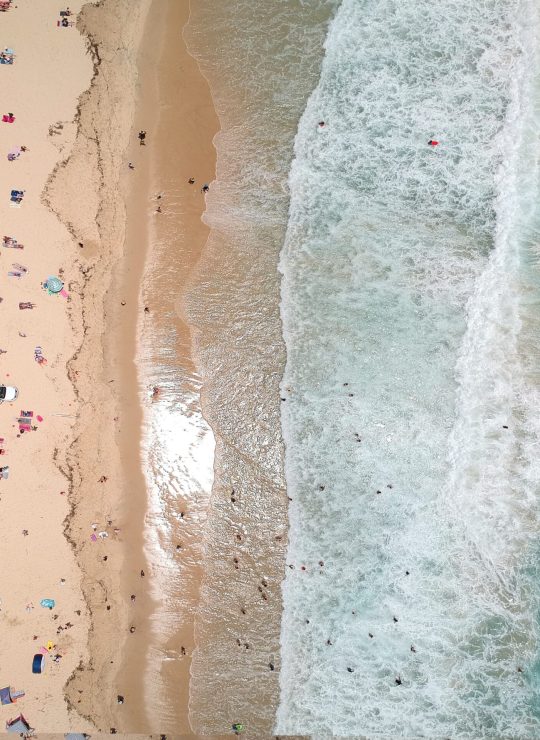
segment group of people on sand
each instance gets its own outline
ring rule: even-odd
[[[138,138],[140,146],[145,146],[147,134],[146,130],[140,130],[138,134]],[[204,183],[201,188],[201,193],[206,194],[209,192],[209,183]],[[132,161],[128,161],[128,167],[131,171],[135,169],[135,166]],[[191,176],[188,180],[188,184],[192,185],[195,184],[195,178]],[[155,212],[160,214],[162,211],[161,204],[159,204]],[[157,195],[158,200],[161,199],[162,195]]]

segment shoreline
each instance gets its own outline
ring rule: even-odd
[[[167,592],[168,580],[160,581],[160,571],[167,577],[163,550],[151,548],[148,537],[150,512],[141,446],[147,394],[139,374],[143,277],[150,272],[154,244],[164,222],[177,238],[170,251],[178,261],[178,248],[184,248],[184,281],[204,248],[208,231],[201,219],[205,201],[198,188],[186,187],[183,193],[174,193],[174,207],[156,224],[152,194],[168,175],[172,186],[180,185],[175,160],[192,169],[212,179],[216,168],[212,138],[218,126],[208,89],[202,84],[196,61],[188,52],[182,37],[190,6],[169,1],[165,11],[146,0],[134,15],[128,0],[107,0],[97,6],[86,5],[78,21],[95,62],[91,88],[81,97],[77,141],[69,161],[48,189],[58,214],[82,248],[76,257],[81,279],[73,288],[83,296],[73,312],[75,334],[78,311],[83,319],[83,342],[69,364],[69,375],[75,387],[81,410],[73,444],[65,457],[71,478],[71,514],[66,521],[66,535],[74,545],[83,576],[83,589],[90,613],[89,658],[80,664],[65,687],[68,703],[101,732],[168,732],[192,734],[188,718],[190,655],[193,648],[193,620],[197,603],[205,503],[203,490],[196,498],[198,513],[182,532],[182,551],[172,565],[181,571],[182,584]],[[177,314],[177,294],[172,302],[176,317],[178,364],[191,377],[197,374],[190,356],[190,331]],[[67,194],[84,178],[95,189],[84,196],[90,208],[66,201]],[[91,521],[109,535],[104,541],[91,541]],[[148,131],[146,147],[139,146],[136,133],[141,127]],[[185,99],[171,102],[171,94],[184,85]],[[188,654],[171,660],[179,641]],[[116,57],[119,34],[125,43],[123,58]],[[167,610],[173,604],[177,619],[167,624]],[[123,706],[116,703],[117,694],[126,698]]]

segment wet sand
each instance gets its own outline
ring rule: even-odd
[[[127,603],[132,592],[137,598],[131,610],[136,624],[136,650],[126,650],[117,679],[118,686],[133,683],[133,677],[140,673],[145,694],[138,693],[139,706],[122,725],[123,731],[156,731],[190,735],[188,709],[191,655],[194,645],[193,624],[200,579],[201,544],[209,490],[187,491],[186,482],[180,481],[181,492],[162,486],[156,506],[147,496],[146,485],[153,487],[155,477],[146,447],[140,462],[147,471],[147,482],[134,461],[134,450],[140,450],[142,411],[132,400],[138,397],[146,413],[167,403],[185,407],[184,412],[192,416],[198,412],[199,383],[191,354],[191,332],[182,317],[182,294],[207,239],[208,230],[201,219],[205,204],[200,185],[214,178],[215,152],[211,142],[218,126],[208,87],[193,58],[188,54],[181,34],[189,13],[189,2],[158,1],[151,8],[152,24],[147,24],[143,43],[144,59],[140,69],[138,102],[127,158],[136,168],[124,176],[127,199],[126,263],[110,290],[107,313],[113,325],[106,353],[119,372],[119,404],[123,411],[122,433],[118,438],[122,457],[127,499],[129,495],[129,558],[145,549],[145,579],[142,583],[137,565],[127,572],[122,594]],[[161,343],[167,344],[170,365],[164,368]],[[148,132],[144,147],[140,145],[136,134],[142,129]],[[143,696],[152,708],[151,717],[143,712]],[[159,398],[152,399],[152,386],[159,386]],[[173,374],[173,381],[167,385],[167,375]]]

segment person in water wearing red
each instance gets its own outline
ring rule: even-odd
[[[439,141],[431,139],[428,141],[428,145],[434,147],[439,145]]]

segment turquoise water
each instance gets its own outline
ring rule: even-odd
[[[538,269],[540,72],[538,55],[539,9],[529,0],[410,2],[343,0],[328,33],[321,76],[300,121],[289,180],[291,196],[287,234],[281,257],[283,325],[287,351],[282,410],[291,527],[281,637],[281,698],[275,730],[280,734],[460,737],[537,737],[540,733],[538,670],[538,461],[539,273]]]

